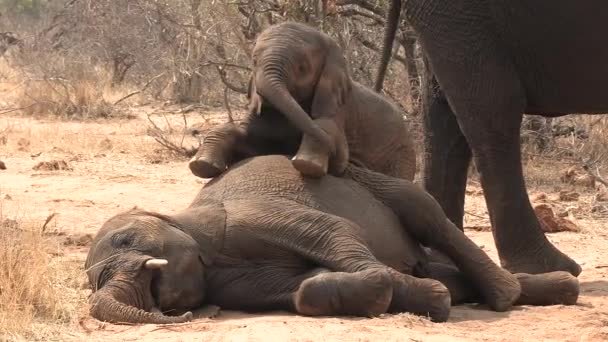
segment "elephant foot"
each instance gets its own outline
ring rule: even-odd
[[[208,161],[201,157],[196,156],[191,159],[189,163],[189,167],[192,173],[196,176],[202,178],[212,178],[217,176],[224,172],[227,166],[216,161]]]
[[[437,280],[424,278],[417,278],[391,270],[390,273],[393,280],[393,299],[389,311],[395,313],[406,312],[429,317],[434,322],[444,322],[448,320],[451,308],[451,296],[447,287]]]
[[[297,170],[304,176],[316,178],[320,178],[327,174],[328,168],[328,156],[302,155],[298,154],[292,158],[292,164],[296,170]]]
[[[350,315],[372,317],[386,312],[391,302],[393,291],[390,277],[386,271],[374,269],[354,273],[334,272],[325,272],[304,280],[294,295],[294,299],[296,311],[300,314],[312,316],[343,315]]]
[[[509,272],[503,269],[497,267],[496,273],[489,277],[490,281],[480,285],[480,291],[485,301],[494,311],[502,312],[511,308],[512,306],[520,296],[521,292],[520,284],[517,278]]]
[[[521,273],[516,275],[521,285],[521,295],[516,304],[525,305],[554,305],[558,304],[567,305],[572,305],[576,304],[580,291],[579,280],[568,272],[557,271],[543,274],[527,274]]]
[[[582,272],[581,266],[572,259],[560,251],[547,240],[544,247],[536,249],[532,252],[527,253],[520,250],[513,257],[500,255],[501,265],[512,273],[519,273],[538,274],[559,271],[564,271],[569,273],[576,277]]]

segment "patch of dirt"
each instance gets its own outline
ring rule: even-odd
[[[582,265],[581,294],[576,306],[517,307],[507,312],[493,312],[483,305],[463,305],[454,307],[448,323],[434,324],[423,318],[405,314],[387,315],[377,318],[305,317],[283,312],[252,314],[221,310],[217,316],[198,312],[194,322],[167,326],[148,325],[132,326],[106,324],[82,315],[80,323],[65,329],[62,336],[53,340],[121,341],[417,341],[608,341],[608,215],[592,213],[594,191],[581,189],[578,201],[563,204],[556,198],[558,190],[552,187],[530,189],[531,194],[545,193],[532,201],[550,204],[551,213],[565,212],[575,217],[579,232],[565,232],[546,234],[555,245]],[[60,242],[57,254],[83,265],[91,238],[106,219],[133,206],[170,214],[186,207],[204,182],[191,175],[186,160],[169,159],[153,152],[158,146],[145,136],[146,119],[144,115],[136,120],[98,123],[45,122],[15,117],[11,119],[16,129],[8,133],[10,149],[1,150],[2,157],[11,167],[1,174],[2,225],[10,226],[13,219],[28,220],[42,226],[52,213],[58,213],[46,224],[46,231],[57,235]],[[467,190],[465,223],[466,233],[498,262],[483,194],[477,181],[471,181]],[[32,169],[37,163],[32,159],[30,151],[42,151],[55,161],[67,161],[75,155],[80,157],[70,162],[71,172],[34,173]],[[22,138],[31,142],[24,151],[16,142]],[[47,138],[36,138],[38,130],[53,132]],[[559,222],[558,215],[552,214],[551,218]],[[90,290],[82,289],[82,293],[88,294]],[[54,150],[48,146],[60,146]]]

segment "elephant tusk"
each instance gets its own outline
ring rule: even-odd
[[[154,258],[156,259],[150,259],[145,262],[145,268],[150,269],[160,269],[167,265],[168,263],[169,262],[165,259],[158,259]]]

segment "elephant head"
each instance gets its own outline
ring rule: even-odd
[[[313,122],[311,118],[332,117],[344,102],[351,86],[351,82],[346,61],[339,46],[329,37],[316,29],[300,23],[288,22],[272,26],[260,34],[253,49],[254,70],[249,85],[250,109],[251,113],[259,113],[264,100],[286,116],[298,129],[324,144],[330,151],[335,152],[334,140]],[[302,104],[309,112],[303,109]]]
[[[205,267],[210,261],[211,250],[202,246],[209,247],[211,242],[204,234],[200,233],[194,239],[189,232],[189,222],[178,216],[170,217],[135,209],[109,219],[96,235],[85,264],[87,275],[93,290],[90,300],[92,316],[101,320],[119,323],[175,323],[189,321],[193,315],[189,311],[179,316],[166,316],[161,311],[182,312],[200,306],[205,298]]]

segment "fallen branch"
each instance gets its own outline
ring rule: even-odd
[[[187,130],[187,123],[186,119],[185,114],[182,114],[184,119],[184,125],[183,132],[181,140],[179,146],[173,142],[165,136],[165,132],[151,119],[151,114],[147,114],[147,118],[150,123],[152,127],[148,127],[148,135],[152,137],[155,141],[168,150],[172,151],[180,155],[190,158],[194,156],[198,150],[198,147],[187,148],[183,147],[183,143]],[[165,116],[166,123],[168,121]]]
[[[475,217],[482,219],[486,219],[486,217],[475,214],[465,210],[465,212],[464,210],[465,214]]]
[[[44,233],[46,229],[47,226],[50,222],[57,214],[58,213],[54,212],[48,216],[45,221],[43,225],[42,224],[41,232]]]
[[[9,113],[26,109],[31,107],[37,104],[38,103],[34,103],[27,106],[17,108],[13,108],[2,111],[0,111],[0,115]]]
[[[225,87],[224,92],[224,103],[227,110],[228,117],[229,121],[229,123],[234,123],[234,119],[233,118],[228,96],[229,88],[227,87]]]
[[[153,81],[162,76],[166,73],[164,72],[161,73],[153,77],[149,80],[146,83],[142,88],[127,95],[123,97],[116,101],[113,105],[117,105],[127,99],[133,96],[141,93],[145,91]]]

